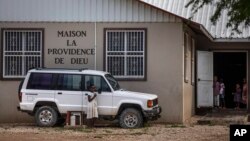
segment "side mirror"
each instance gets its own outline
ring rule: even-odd
[[[98,90],[98,94],[101,94],[102,91],[100,87]]]

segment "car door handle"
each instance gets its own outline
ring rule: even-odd
[[[60,95],[63,93],[61,92],[56,93]]]
[[[39,95],[36,93],[26,93],[26,95]]]

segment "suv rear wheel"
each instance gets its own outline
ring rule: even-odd
[[[43,106],[41,107],[36,111],[35,116],[36,123],[40,126],[45,127],[50,127],[54,126],[57,122],[58,118],[58,115],[55,109],[49,106]]]
[[[119,123],[122,128],[138,128],[143,126],[143,118],[141,112],[134,108],[128,108],[124,110],[123,110],[119,117]]]

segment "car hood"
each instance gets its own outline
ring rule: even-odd
[[[117,90],[119,91],[115,91],[122,96],[129,97],[140,98],[144,99],[148,99],[152,100],[157,98],[158,96],[154,94],[150,94],[146,93],[136,92],[124,90]]]

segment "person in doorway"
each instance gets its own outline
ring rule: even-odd
[[[239,83],[237,83],[236,86],[235,93],[233,93],[234,95],[234,97],[235,109],[239,109],[240,104],[241,100],[241,93],[242,91]]]
[[[220,83],[218,81],[218,77],[216,76],[214,76],[213,88],[214,100],[214,106],[215,108],[219,108],[219,97],[220,87]]]
[[[222,78],[220,80],[220,84],[219,97],[220,100],[219,105],[220,103],[220,108],[225,108],[225,85]]]
[[[248,88],[246,79],[244,77],[243,81],[243,85],[242,94],[242,104],[244,105],[244,109],[246,107],[247,103],[247,99],[248,89],[247,91]]]
[[[90,93],[88,93],[88,102],[87,107],[88,105],[87,110],[87,119],[89,124],[88,125],[89,127],[93,127],[96,119],[98,118],[97,100],[96,87],[92,84],[91,83],[89,87],[88,85],[88,89]]]

